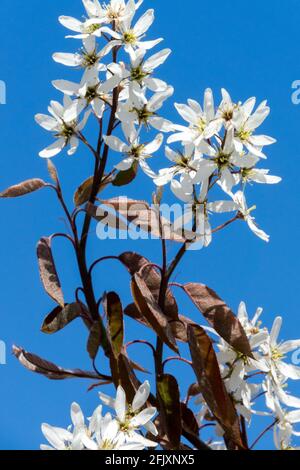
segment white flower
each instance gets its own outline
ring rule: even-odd
[[[194,236],[187,239],[193,240],[194,245],[197,241],[197,248],[208,247],[212,240],[212,228],[209,219],[210,213],[224,213],[231,212],[236,210],[236,204],[232,201],[221,201],[207,202],[207,185],[203,182],[199,196],[195,199],[194,191],[189,178],[187,175],[183,175],[180,181],[174,179],[171,183],[171,188],[173,192],[177,197],[185,202],[190,203],[185,206],[185,210],[183,216],[176,219],[174,226],[177,231],[182,230],[182,228],[187,226],[193,235]],[[186,228],[184,232],[188,233]]]
[[[188,100],[188,105],[182,104],[175,104],[176,109],[183,119],[189,123],[189,127],[178,125],[174,126],[174,129],[180,131],[169,137],[168,143],[171,143],[179,141],[186,142],[192,142],[197,147],[204,139],[208,139],[210,138],[219,132],[222,126],[222,119],[216,119],[215,112],[213,94],[211,89],[206,89],[204,96],[204,105],[203,110],[199,103],[193,100]]]
[[[262,151],[262,148],[267,145],[271,145],[277,141],[270,137],[263,135],[253,135],[254,131],[261,125],[270,113],[270,109],[266,104],[266,100],[261,103],[253,114],[252,113],[256,102],[256,98],[251,98],[235,110],[232,122],[236,130],[235,145],[238,152],[242,153],[244,145],[248,150],[249,152],[261,158],[266,158]]]
[[[300,423],[300,410],[287,411],[282,409],[279,403],[275,401],[275,410],[274,408],[275,416],[278,420],[274,429],[274,439],[277,449],[286,450],[292,450],[291,445],[291,440],[292,436],[300,436],[300,432],[294,431],[294,424]]]
[[[269,237],[263,230],[259,229],[255,222],[255,219],[250,215],[252,211],[256,209],[256,205],[250,208],[247,207],[247,205],[244,193],[242,191],[238,191],[236,194],[232,195],[233,199],[236,203],[238,207],[238,210],[243,219],[245,220],[249,227],[252,232],[257,236],[263,240],[267,242],[269,241]]]
[[[266,340],[268,337],[268,332],[266,328],[261,329],[261,323],[259,320],[263,310],[262,308],[257,308],[257,309],[254,316],[251,320],[249,319],[245,303],[241,302],[238,308],[238,312],[237,317],[239,320],[248,337],[255,335],[264,331]]]
[[[119,431],[119,425],[117,420],[112,418],[112,416],[108,413],[98,421],[96,429],[93,438],[86,435],[88,434],[82,435],[82,442],[87,450],[93,450],[138,450],[142,450],[146,447],[144,445],[138,442],[130,442],[126,443],[124,437]]]
[[[235,104],[232,100],[230,95],[226,89],[222,88],[221,91],[222,96],[222,100],[217,110],[216,115],[217,118],[221,118],[225,127],[232,126],[231,122],[234,114],[234,112],[239,106],[239,104]]]
[[[102,118],[106,103],[111,103],[110,94],[119,84],[122,78],[121,75],[121,69],[116,66],[114,69],[114,74],[110,76],[107,80],[103,82],[99,81],[98,75],[93,69],[86,72],[80,84],[73,83],[68,81],[60,80],[53,82],[54,86],[65,94],[74,95],[77,97],[66,110],[64,116],[68,121],[72,121],[77,118],[84,109],[86,109],[90,104],[95,114],[99,119]]]
[[[169,86],[165,91],[155,93],[148,101],[139,86],[131,89],[130,96],[127,103],[120,103],[117,113],[117,117],[123,122],[129,124],[136,124],[148,126],[151,126],[161,132],[168,132],[172,129],[173,125],[171,122],[159,116],[157,113],[161,108],[166,99],[167,99],[174,93],[174,88]]]
[[[83,3],[87,12],[88,16],[92,19],[98,18],[101,22],[106,23],[116,22],[117,23],[123,21],[129,17],[134,15],[135,12],[140,6],[143,2],[143,0],[139,0],[136,4],[134,0],[127,1],[127,3],[123,0],[112,0],[107,4],[100,4],[99,0],[83,0]]]
[[[286,358],[286,354],[299,348],[300,346],[300,340],[293,340],[282,342],[278,342],[278,338],[282,324],[282,317],[277,317],[274,322],[268,341],[261,345],[261,349],[270,368],[272,376],[276,383],[281,383],[281,377],[296,380],[300,380],[300,368],[292,364],[288,364],[283,360]]]
[[[135,163],[139,164],[141,168],[148,176],[152,177],[156,175],[150,168],[146,161],[149,158],[161,147],[163,140],[163,134],[158,134],[154,140],[147,144],[142,144],[139,139],[138,132],[131,126],[122,125],[128,143],[122,142],[118,137],[112,136],[104,136],[104,141],[113,151],[123,153],[125,157],[122,162],[114,166],[120,171],[125,171],[131,168]]]
[[[137,432],[141,427],[145,427],[150,433],[156,436],[158,431],[152,421],[157,411],[155,407],[144,408],[150,393],[150,386],[148,381],[145,381],[139,388],[134,397],[132,404],[127,403],[125,392],[121,386],[118,387],[117,391],[116,400],[99,392],[99,396],[103,403],[113,408],[116,413],[120,432],[124,437],[127,442],[139,442],[148,447],[157,446],[157,443],[150,441]]]
[[[266,169],[251,168],[244,166],[244,167],[241,171],[237,176],[237,182],[247,183],[256,182],[254,183],[265,184],[277,184],[281,182],[283,178],[276,176],[272,175],[268,175],[270,170]]]
[[[199,175],[199,168],[202,161],[202,153],[195,151],[193,144],[186,144],[182,152],[173,150],[167,146],[165,148],[165,154],[168,159],[173,163],[172,167],[159,170],[159,172],[154,179],[154,183],[158,186],[163,186],[171,182],[177,176],[186,176],[185,181],[190,183],[190,187],[187,193],[192,194],[192,185],[200,182],[202,175]]]
[[[43,150],[39,154],[41,158],[50,158],[61,152],[66,146],[70,145],[70,149],[68,151],[68,155],[73,155],[77,150],[79,143],[78,135],[84,128],[88,119],[90,112],[86,112],[82,121],[80,123],[76,120],[67,120],[65,116],[66,109],[71,106],[72,101],[68,96],[64,96],[64,106],[55,101],[51,101],[51,106],[49,106],[48,110],[51,115],[37,114],[35,117],[36,122],[47,131],[53,132],[56,141],[51,145]]]
[[[111,51],[112,47],[110,43],[109,43],[102,49],[98,52],[97,50],[96,41],[94,36],[89,36],[83,40],[83,47],[79,53],[54,53],[53,58],[55,62],[71,67],[80,67],[86,69],[95,68],[99,71],[107,68],[102,64],[99,62]]]
[[[135,50],[131,49],[129,53],[131,62],[129,69],[124,70],[123,78],[128,80],[129,86],[133,83],[138,83],[140,87],[145,87],[154,92],[158,92],[165,91],[169,86],[163,81],[152,77],[154,70],[158,67],[163,64],[170,54],[172,50],[168,49],[165,49],[153,55],[149,58],[145,60],[146,50],[142,49]]]
[[[59,21],[63,26],[72,31],[78,34],[68,35],[65,37],[70,38],[85,39],[90,36],[101,37],[102,32],[101,31],[101,23],[102,25],[105,19],[100,19],[94,18],[83,21],[78,20],[75,18],[68,16],[60,16]]]
[[[154,9],[149,9],[137,22],[133,27],[132,24],[132,17],[125,18],[118,26],[117,31],[115,31],[107,27],[103,27],[102,31],[111,35],[114,39],[112,42],[114,46],[123,46],[128,53],[132,48],[142,48],[147,50],[152,48],[156,45],[162,41],[162,38],[156,40],[150,41],[143,41],[145,34],[148,30],[152,24],[154,20]]]
[[[71,418],[73,425],[73,431],[70,426],[67,431],[62,428],[50,426],[49,424],[42,424],[42,431],[45,437],[51,445],[52,447],[45,445],[41,445],[41,450],[83,450],[83,445],[81,439],[82,433],[91,432],[94,420],[91,421],[90,429],[86,428],[85,423],[84,416],[79,405],[76,403],[72,403],[71,408]],[[101,407],[98,407],[94,413],[94,419],[100,413],[101,415]]]

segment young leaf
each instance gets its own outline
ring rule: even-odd
[[[53,182],[57,185],[59,185],[59,179],[57,170],[54,164],[51,160],[52,159],[47,159],[47,165],[49,174]]]
[[[136,273],[132,279],[131,287],[134,300],[136,305],[140,312],[147,320],[156,333],[173,351],[178,352],[178,348],[170,326],[166,317],[161,310],[144,280],[139,273]]]
[[[160,409],[162,421],[162,425],[167,435],[169,441],[173,449],[175,450],[179,448],[182,430],[182,422],[180,398],[180,394],[178,384],[175,378],[171,375],[165,374],[160,377],[157,382],[157,386],[160,399],[163,406]]]
[[[199,426],[196,418],[194,414],[190,408],[184,403],[181,403],[181,407],[182,425],[183,427],[187,433],[191,433],[197,436],[199,435]]]
[[[142,276],[148,288],[151,292],[155,300],[158,302],[161,283],[161,276],[154,267],[150,265],[150,261],[137,253],[131,252],[125,252],[119,256],[120,261],[125,265],[132,277],[136,273],[140,271],[142,272]],[[175,299],[170,289],[167,289],[165,297],[164,314],[169,318],[173,320],[178,320],[178,307]]]
[[[65,369],[58,366],[53,363],[46,360],[34,354],[27,352],[23,349],[17,346],[13,346],[13,353],[24,367],[33,372],[43,375],[52,380],[57,380],[73,378],[78,378],[97,379],[100,377],[94,372],[89,372],[78,369]]]
[[[243,446],[238,417],[232,401],[226,390],[220,371],[216,355],[214,351],[212,341],[201,326],[196,326],[188,325],[188,339],[192,360],[193,368],[203,397],[211,411],[218,421],[224,430],[227,437],[241,447]]]
[[[45,289],[49,296],[55,301],[62,307],[65,305],[60,283],[56,269],[54,259],[52,254],[51,245],[51,238],[42,238],[39,242],[37,246],[37,254],[39,265],[40,276]]]
[[[123,345],[124,332],[123,313],[122,305],[119,296],[113,292],[109,292],[105,297],[103,301],[108,320],[108,324],[109,334],[111,342],[112,348],[116,357],[120,355]]]
[[[90,330],[87,346],[87,350],[91,359],[94,360],[96,357],[100,348],[102,340],[102,330],[101,326],[100,321],[95,321],[92,326]]]
[[[74,203],[77,207],[87,202],[90,198],[92,190],[94,180],[94,176],[92,176],[88,178],[79,186],[74,195]],[[105,187],[113,181],[113,177],[108,175],[103,178],[103,182],[99,185],[98,189],[97,194],[105,189]]]
[[[218,296],[213,290],[204,285],[196,283],[189,283],[182,287],[186,293],[211,325],[221,337],[237,351],[247,356],[252,357],[251,348],[245,332],[241,324],[238,319],[226,304]]]
[[[77,303],[66,304],[64,308],[62,308],[59,306],[54,309],[45,319],[41,328],[41,331],[48,334],[52,334],[57,332],[62,329],[71,322],[75,319],[80,316],[82,311],[83,305],[76,302]]]
[[[25,181],[21,183],[10,187],[0,193],[0,197],[3,198],[13,198],[23,196],[36,191],[46,186],[46,184],[43,180],[35,178],[36,179],[30,179]]]
[[[119,187],[127,185],[133,181],[136,178],[138,170],[138,165],[139,164],[135,163],[132,167],[125,171],[121,171],[117,174],[112,183],[114,186],[118,186]]]

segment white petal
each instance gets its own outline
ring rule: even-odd
[[[282,317],[279,317],[279,316],[275,318],[270,334],[270,341],[272,346],[274,346],[277,344],[278,338],[282,325]]]
[[[46,130],[48,131],[52,131],[56,129],[58,124],[57,120],[56,120],[51,116],[46,115],[42,114],[37,114],[36,116],[35,114],[35,119],[38,124]]]
[[[141,36],[149,29],[152,24],[154,20],[154,11],[153,9],[149,9],[137,22],[134,27],[134,32],[137,36]]]
[[[163,142],[163,136],[164,135],[160,134],[156,136],[156,138],[150,143],[145,145],[143,149],[143,154],[147,155],[151,155],[157,151],[158,151],[161,146]]]
[[[53,56],[53,60],[58,63],[60,63],[64,65],[72,67],[76,67],[80,66],[82,62],[82,58],[79,54],[65,53],[54,53]]]
[[[39,153],[39,156],[43,158],[50,158],[60,153],[65,146],[65,139],[63,138],[61,138],[57,140],[52,144],[43,150]]]
[[[129,150],[129,146],[123,142],[117,137],[113,136],[104,136],[104,138],[103,138],[106,144],[107,145],[113,150],[117,152],[124,153],[128,152]]]
[[[150,385],[148,381],[145,381],[139,388],[135,395],[134,399],[132,403],[132,408],[134,412],[135,412],[143,407],[148,399],[150,392]]]

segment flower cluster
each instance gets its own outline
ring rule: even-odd
[[[192,205],[193,209],[189,214],[198,221],[196,225],[200,228],[198,236],[206,247],[211,241],[212,230],[209,220],[210,212],[220,213],[237,211],[237,217],[245,220],[252,231],[263,240],[268,241],[269,237],[261,230],[257,226],[251,214],[255,207],[248,208],[245,196],[245,191],[247,184],[257,183],[274,184],[280,182],[281,178],[269,174],[269,170],[257,168],[257,164],[266,157],[263,151],[263,147],[275,143],[274,139],[264,135],[257,135],[256,131],[271,112],[265,100],[255,110],[256,98],[250,98],[244,103],[234,103],[226,90],[222,89],[222,100],[219,106],[215,108],[212,90],[206,89],[204,96],[203,108],[196,100],[189,99],[187,104],[174,104],[182,119],[189,125],[173,125],[175,132],[168,139],[167,143],[171,144],[180,142],[182,149],[177,151],[166,145],[166,156],[172,163],[171,168],[161,169],[154,181],[159,187],[169,183],[174,194],[180,199]],[[216,184],[231,200],[210,202],[209,194]],[[238,186],[238,190],[233,190]]]
[[[145,407],[147,401],[150,393],[150,385],[147,381],[141,385],[136,394],[131,405],[128,405],[123,387],[119,386],[117,390],[116,398],[113,399],[101,393],[100,398],[104,404],[114,409],[115,417],[109,413],[103,414],[103,409],[102,405],[98,406],[89,420],[87,425],[82,411],[80,407],[77,403],[73,403],[71,407],[71,415],[72,425],[66,429],[51,426],[47,424],[42,424],[42,432],[50,445],[41,445],[41,450],[142,450],[149,447],[156,447],[157,443],[144,437],[140,430],[143,426],[147,431],[155,436],[157,435],[157,430],[151,419],[156,415],[156,409],[152,407]]]
[[[117,121],[112,128],[108,125],[107,135],[102,135],[100,145],[104,143],[108,149],[123,155],[121,162],[115,164],[114,168],[120,172],[137,171],[138,167],[160,187],[169,184],[176,197],[187,204],[181,226],[193,226],[193,241],[207,247],[211,242],[214,231],[210,222],[210,214],[235,213],[229,223],[239,219],[245,220],[251,230],[262,239],[268,242],[269,236],[258,227],[252,214],[256,206],[248,207],[245,194],[246,186],[255,183],[276,184],[282,179],[269,174],[269,170],[257,167],[261,160],[266,158],[263,148],[275,142],[273,138],[256,133],[258,128],[271,112],[265,100],[255,110],[256,98],[251,98],[243,103],[233,101],[228,92],[222,88],[222,102],[216,107],[211,89],[205,90],[203,107],[192,98],[185,104],[175,104],[177,111],[186,124],[174,124],[160,113],[164,103],[174,92],[174,88],[155,76],[156,69],[164,63],[171,53],[171,49],[163,49],[148,56],[150,50],[159,44],[163,39],[145,40],[145,36],[154,20],[154,10],[149,8],[136,22],[135,16],[143,2],[131,0],[114,0],[103,6],[98,1],[84,0],[87,17],[83,22],[65,15],[59,18],[61,24],[76,34],[66,36],[82,40],[82,45],[76,53],[55,53],[53,57],[55,61],[66,66],[81,69],[83,74],[79,83],[60,79],[53,82],[53,86],[64,94],[63,105],[53,100],[49,109],[50,116],[38,113],[36,120],[42,127],[54,134],[55,142],[40,152],[40,157],[51,158],[68,146],[70,155],[75,153],[80,142],[88,144],[82,132],[92,114],[102,126],[107,110],[114,111],[114,117]],[[170,133],[165,148],[165,154],[172,166],[154,171],[148,161],[163,145],[164,133]],[[229,199],[215,200],[215,190],[218,186]],[[149,130],[160,132],[149,139]],[[117,127],[121,128],[123,136],[114,132]],[[179,149],[170,147],[172,144],[179,145]]]
[[[300,339],[281,342],[278,338],[282,323],[282,317],[277,317],[274,321],[271,331],[262,326],[260,319],[262,309],[258,308],[253,318],[249,319],[245,304],[241,302],[238,312],[238,318],[246,333],[251,347],[253,358],[245,356],[235,350],[219,337],[217,345],[218,351],[217,356],[222,376],[227,390],[231,396],[240,415],[250,424],[253,415],[266,416],[274,416],[274,437],[275,445],[278,450],[288,450],[293,449],[293,436],[300,436],[300,432],[294,429],[294,425],[300,422],[300,399],[287,392],[288,380],[300,380],[300,367],[288,362],[286,356],[290,352],[300,350]],[[207,417],[208,411],[207,406],[203,403],[199,416],[200,423]],[[262,405],[262,396],[267,410],[259,411],[254,408]],[[216,431],[218,435],[223,434],[218,425]],[[295,408],[289,412],[288,408]],[[202,403],[201,396],[198,402]]]

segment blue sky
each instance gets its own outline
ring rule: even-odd
[[[244,100],[253,95],[260,101],[267,98],[273,111],[263,127],[264,133],[275,137],[279,142],[268,150],[268,169],[284,178],[282,184],[272,187],[254,187],[250,197],[257,205],[257,220],[272,237],[269,246],[253,236],[244,225],[238,224],[221,233],[206,251],[188,253],[176,276],[178,280],[202,282],[212,287],[236,310],[240,301],[245,300],[252,314],[258,305],[264,307],[264,321],[270,326],[275,315],[282,314],[284,318],[283,339],[300,337],[299,303],[297,296],[299,281],[299,231],[300,107],[291,103],[291,83],[300,78],[299,19],[300,7],[298,0],[273,0],[271,9],[269,3],[256,0],[241,2],[236,0],[211,2],[170,0],[159,2],[145,0],[145,7],[155,7],[157,19],[151,31],[152,38],[164,36],[166,46],[174,51],[159,75],[175,87],[175,101],[183,102],[190,97],[201,99],[205,88],[211,87],[219,99],[221,86],[227,88],[236,100]],[[11,344],[17,344],[63,366],[90,368],[86,348],[86,330],[77,322],[54,336],[45,336],[39,330],[43,318],[54,307],[40,285],[34,247],[40,237],[63,229],[64,225],[57,203],[49,189],[38,194],[21,199],[1,201],[0,264],[1,292],[0,337],[7,345],[7,366],[0,366],[0,449],[36,449],[43,440],[39,427],[42,421],[64,426],[69,423],[69,407],[72,401],[79,401],[88,415],[98,403],[96,391],[87,393],[88,383],[83,381],[52,382],[24,370],[10,354]],[[83,12],[80,0],[41,1],[1,0],[2,25],[0,39],[2,45],[0,79],[7,83],[7,104],[0,107],[1,136],[0,141],[0,188],[5,187],[31,177],[47,177],[45,162],[38,157],[39,150],[50,143],[49,136],[35,124],[33,117],[36,112],[44,112],[49,100],[58,96],[49,83],[51,79],[73,77],[71,72],[51,61],[51,54],[57,51],[74,51],[78,44],[64,39],[65,31],[57,21],[59,14],[69,14],[79,18]],[[91,173],[92,159],[82,148],[74,157],[60,156],[55,159],[69,202],[75,189]],[[100,242],[93,231],[90,252],[95,257],[134,249],[148,255],[154,261],[159,261],[159,242]],[[127,275],[118,264],[108,264],[97,270],[95,281],[100,296],[104,290],[118,290],[125,305],[130,301]],[[66,298],[71,302],[74,289],[79,283],[71,248],[64,241],[55,243],[55,252]],[[141,175],[139,183],[131,186],[128,192],[136,197],[148,198],[153,190],[151,182]],[[168,366],[169,372],[177,371],[186,387],[187,366]],[[198,318],[199,314],[180,297],[182,313]],[[151,363],[143,348],[135,348],[131,351],[150,367]],[[141,332],[130,322],[127,327],[127,338],[141,337]],[[170,119],[176,118],[171,104],[166,107]],[[265,447],[271,445],[268,436],[261,445]],[[300,387],[296,384],[292,390],[300,395]]]

